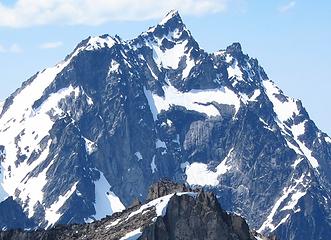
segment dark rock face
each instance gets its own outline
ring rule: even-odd
[[[179,192],[193,192],[193,190],[184,184],[180,184],[173,182],[169,180],[164,180],[157,182],[150,187],[148,193],[147,201],[150,201],[160,197],[165,196],[172,193]]]
[[[168,181],[164,181],[156,184],[150,189],[150,192],[159,192],[159,198],[170,196],[168,200],[164,199],[159,202],[168,201],[163,208],[165,212],[162,216],[158,216],[157,210],[160,206],[152,202],[159,201],[157,198],[143,205],[139,204],[122,212],[93,223],[84,225],[74,225],[60,226],[47,230],[40,230],[28,232],[23,232],[19,230],[13,230],[5,232],[0,232],[0,239],[11,240],[9,239],[21,240],[32,239],[37,240],[46,239],[50,240],[67,239],[119,239],[123,237],[128,237],[131,232],[138,230],[136,235],[131,233],[131,238],[124,239],[169,240],[175,239],[186,240],[190,239],[203,240],[251,240],[255,239],[244,219],[235,215],[229,215],[221,208],[217,199],[213,193],[201,191],[183,194],[179,191],[183,190],[189,190],[182,185]],[[171,191],[174,195],[169,195],[167,191]],[[140,212],[139,209],[145,209]]]
[[[210,193],[200,192],[196,199],[195,199],[188,195],[178,196],[175,195],[169,202],[167,212],[164,218],[158,218],[155,224],[148,229],[141,237],[141,239],[220,239],[224,240],[231,239],[252,239],[247,223],[240,216],[230,216],[221,209],[215,195]]]
[[[190,187],[203,187],[214,192],[225,210],[245,217],[250,227],[267,234],[274,233],[285,239],[303,240],[318,239],[327,240],[331,227],[329,220],[331,216],[331,139],[316,127],[300,101],[288,97],[272,82],[257,61],[244,53],[240,44],[236,43],[223,50],[213,53],[208,53],[201,49],[177,13],[173,11],[159,24],[129,42],[106,35],[86,39],[62,62],[35,75],[6,100],[0,118],[0,202],[10,195],[20,205],[24,212],[38,227],[47,228],[57,224],[86,223],[121,210],[123,205],[127,207],[136,199],[132,206],[137,206],[146,199],[155,199],[174,190],[188,191]],[[147,187],[165,177],[187,185],[168,187],[158,186],[148,194]],[[223,220],[226,225],[233,220],[233,229],[244,225],[234,217],[231,221]],[[200,216],[199,224],[205,222],[208,216]],[[169,236],[177,233],[174,227],[173,232],[163,229]],[[166,224],[159,221],[160,230]],[[188,210],[182,213],[198,214]],[[220,224],[213,214],[214,223]],[[238,230],[237,235],[246,235]],[[178,218],[185,218],[178,213]],[[196,224],[182,221],[189,225]]]
[[[21,207],[16,201],[14,201],[12,197],[10,197],[0,203],[0,229],[4,230],[8,229],[16,228],[27,229],[31,228],[36,225],[26,216]]]

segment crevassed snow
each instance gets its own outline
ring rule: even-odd
[[[103,174],[103,173],[99,171],[100,173],[100,179],[94,182],[95,186],[95,203],[94,205],[96,213],[93,217],[94,219],[98,220],[105,217],[107,215],[112,215],[113,213],[122,211],[126,208],[125,207],[117,196],[111,191],[111,187],[107,180]]]
[[[128,233],[124,236],[121,238],[119,239],[122,240],[135,240],[139,238],[142,234],[142,231],[139,229],[141,228],[137,229]]]
[[[163,110],[167,110],[173,105],[182,106],[189,110],[193,110],[199,112],[204,113],[210,117],[215,116],[219,116],[220,114],[216,107],[211,104],[214,101],[220,104],[234,105],[237,114],[240,107],[240,101],[236,94],[231,90],[227,88],[218,89],[202,90],[204,91],[196,90],[192,90],[188,92],[179,92],[175,87],[171,86],[164,86],[163,88],[165,95],[164,97],[161,97],[156,94],[151,93],[150,91],[145,89],[145,94],[148,100],[150,108],[152,112],[154,119],[157,119],[157,114]]]
[[[299,114],[298,110],[297,105],[295,100],[286,96],[284,96],[286,100],[283,102],[278,99],[275,95],[278,94],[282,94],[278,88],[272,81],[268,80],[265,80],[262,82],[266,93],[271,102],[272,102],[274,111],[277,115],[278,119],[283,122],[287,120],[293,116],[295,114]]]
[[[138,162],[139,161],[143,159],[142,154],[138,151],[139,152],[135,152],[135,156],[138,158]]]
[[[270,232],[274,231],[280,224],[278,223],[275,227],[274,221],[274,217],[278,211],[290,210],[296,211],[295,210],[294,208],[298,202],[300,198],[306,194],[306,190],[305,190],[309,183],[309,180],[305,179],[306,175],[305,173],[301,175],[299,179],[293,179],[292,177],[292,185],[283,189],[282,194],[275,203],[272,209],[266,220],[261,226],[258,230],[259,233],[263,232],[267,230],[270,230]],[[286,199],[288,201],[287,205],[281,209],[279,210],[279,209]]]
[[[45,209],[45,219],[47,222],[47,228],[53,226],[59,219],[62,215],[62,213],[59,213],[60,208],[61,208],[74,192],[75,192],[77,185],[78,182],[77,182],[72,185],[72,186],[64,195],[60,195],[56,201],[48,208]]]
[[[210,186],[215,186],[219,185],[219,182],[218,177],[228,172],[231,168],[231,167],[227,162],[230,156],[234,149],[232,148],[229,152],[228,154],[222,162],[216,167],[216,171],[212,171],[208,169],[208,165],[207,164],[195,162],[189,165],[184,166],[186,167],[185,173],[187,177],[186,181],[191,185]]]

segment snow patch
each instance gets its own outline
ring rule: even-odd
[[[86,152],[90,155],[96,151],[97,150],[97,146],[96,143],[86,138],[83,138],[85,142],[85,144]]]
[[[296,114],[299,114],[296,102],[294,99],[288,97],[283,95],[281,91],[278,88],[272,81],[268,80],[265,80],[262,82],[266,93],[271,102],[272,102],[274,111],[277,115],[278,119],[283,122],[287,120],[292,117]],[[281,94],[284,98],[284,102],[280,101],[276,96]]]
[[[54,225],[59,219],[62,215],[63,214],[59,212],[60,209],[75,191],[77,186],[78,181],[63,195],[61,195],[59,196],[57,201],[52,204],[49,208],[45,209],[45,219],[47,222],[47,227],[45,228],[48,228]]]
[[[275,203],[271,211],[266,220],[261,226],[258,231],[260,233],[268,231],[272,232],[283,223],[288,219],[286,217],[281,220],[275,227],[274,222],[274,218],[277,213],[286,210],[290,210],[295,211],[295,209],[294,209],[298,202],[300,198],[304,196],[306,193],[306,188],[309,184],[309,180],[307,180],[306,175],[305,173],[301,175],[299,179],[291,179],[292,181],[292,185],[283,189],[282,194]],[[281,209],[279,211],[279,209],[285,201],[288,201],[286,205]]]
[[[94,205],[96,213],[93,217],[94,219],[99,220],[103,218],[107,215],[111,215],[116,212],[120,212],[124,210],[126,208],[125,207],[117,196],[111,191],[110,192],[111,187],[107,180],[102,172],[98,171],[100,172],[100,179],[94,182],[95,188],[95,203]]]
[[[249,97],[245,94],[244,93],[240,93],[241,99],[245,104],[248,104],[250,102],[255,102],[259,101],[256,99],[260,96],[261,92],[260,89],[255,89],[251,97]]]
[[[167,148],[166,145],[167,144],[159,139],[157,139],[156,142],[156,146],[157,150],[159,148]]]
[[[230,66],[227,68],[228,76],[229,79],[233,78],[237,80],[242,81],[243,79],[243,74],[238,64],[238,61],[235,59],[231,66]]]
[[[273,131],[273,129],[269,127],[268,123],[261,118],[258,119],[263,123],[263,127],[268,130],[271,131]]]
[[[237,113],[240,107],[240,101],[236,94],[231,90],[227,88],[218,89],[202,90],[192,90],[188,92],[181,92],[174,87],[170,85],[171,86],[164,86],[163,89],[166,96],[162,97],[152,93],[148,90],[144,90],[149,103],[154,119],[157,119],[157,115],[163,110],[167,110],[173,105],[182,106],[189,110],[192,110],[203,113],[210,117],[215,116],[219,116],[220,114],[216,107],[211,104],[214,101],[220,104],[234,105]]]
[[[139,209],[131,213],[130,214],[127,218],[126,220],[127,220],[136,215],[144,212],[145,210],[150,208],[154,206],[155,207],[156,217],[163,216],[161,217],[165,216],[168,204],[171,198],[175,195],[180,196],[184,195],[188,195],[194,197],[198,196],[197,195],[197,193],[187,192],[182,192],[178,193],[175,193],[171,194],[155,199],[151,201],[146,204],[142,205]]]
[[[203,163],[202,163],[195,162],[186,167],[185,175],[186,173],[187,177],[187,181],[190,185],[211,186],[216,186],[219,184],[218,177],[219,176],[217,172],[214,172],[208,169],[208,165]]]
[[[299,158],[295,160],[295,162],[290,166],[294,169],[305,159],[301,157],[299,157]]]
[[[21,191],[20,197],[23,202],[29,201],[27,208],[32,211],[34,205],[37,201],[42,202],[42,182],[46,180],[33,180],[41,182],[30,184],[31,180],[23,181],[26,175],[34,169],[46,159],[48,154],[48,148],[50,143],[49,141],[47,147],[43,152],[40,148],[40,143],[48,134],[54,123],[53,117],[60,118],[64,113],[58,106],[59,101],[65,98],[69,95],[76,97],[79,93],[79,89],[70,86],[50,95],[37,109],[33,109],[32,106],[39,90],[40,86],[35,86],[35,81],[39,82],[38,76],[32,83],[22,90],[22,92],[15,97],[13,103],[0,120],[0,130],[2,137],[0,140],[0,145],[4,145],[6,150],[6,156],[5,160],[2,164],[3,168],[3,185],[7,194],[13,196],[17,188]],[[28,164],[27,161],[16,163],[18,151],[21,156],[25,156],[25,160],[29,158],[33,152],[41,154],[39,158]],[[36,87],[36,93],[30,87],[32,86]],[[32,190],[23,190],[31,188],[28,186],[33,186]],[[38,194],[32,193],[38,189]],[[31,196],[27,196],[29,191],[31,191]],[[47,70],[40,74],[45,75]],[[20,99],[25,96],[27,99]],[[46,81],[48,79],[42,78]],[[29,215],[33,214],[31,211]],[[28,182],[29,184],[24,184]]]
[[[158,120],[157,119],[158,111],[156,107],[152,92],[149,90],[147,90],[144,86],[144,93],[146,97],[152,114],[154,121]]]
[[[234,149],[232,148],[229,152],[228,154],[222,162],[216,167],[216,171],[212,171],[208,169],[208,165],[207,164],[195,162],[189,165],[188,166],[185,162],[185,165],[181,165],[182,169],[184,167],[186,168],[185,173],[187,177],[186,181],[191,185],[208,186],[215,186],[219,185],[219,179],[218,181],[219,176],[220,176],[228,172],[231,168],[231,167],[227,162],[230,156]]]
[[[135,152],[135,156],[137,157],[138,161],[142,160],[143,158],[140,152],[138,151],[139,152]]]
[[[119,73],[119,69],[120,65],[117,61],[113,60],[111,60],[111,63],[108,70],[108,76],[110,76],[112,72]]]
[[[142,234],[141,230],[139,229],[141,228],[137,229],[126,234],[124,237],[120,238],[120,240],[135,240],[139,238]]]
[[[152,173],[155,173],[157,171],[157,167],[155,161],[155,155],[154,155],[150,166],[151,166]]]
[[[154,54],[153,56],[154,60],[160,68],[162,67],[166,68],[177,69],[180,61],[181,59],[185,54],[184,54],[186,46],[189,42],[186,40],[178,44],[175,44],[173,48],[164,51],[160,48],[161,44],[157,46],[154,45],[152,48],[154,50]],[[147,45],[152,46],[148,44],[147,42]]]
[[[191,52],[190,50],[190,52],[187,56],[186,54],[186,66],[182,73],[182,77],[183,79],[188,77],[190,72],[195,65],[196,64],[194,60],[189,57]]]
[[[90,38],[84,49],[88,51],[95,50],[103,48],[110,48],[117,43],[117,40],[111,37],[111,36],[108,36],[104,37],[90,37]]]
[[[302,122],[296,125],[293,125],[291,128],[295,140],[299,146],[301,150],[304,154],[308,160],[311,166],[316,169],[318,166],[319,168],[319,164],[317,160],[317,159],[312,156],[312,152],[302,141],[297,138],[305,133],[305,123],[308,121],[306,120]]]

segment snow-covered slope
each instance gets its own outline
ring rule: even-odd
[[[48,227],[57,223],[89,222],[122,209],[129,205],[136,195],[142,200],[147,196],[146,188],[153,182],[164,177],[212,189],[217,194],[226,209],[246,217],[251,226],[263,233],[277,233],[285,239],[324,239],[331,231],[329,220],[331,205],[331,139],[316,127],[300,101],[286,96],[267,75],[256,60],[243,53],[240,43],[235,43],[225,49],[212,53],[205,52],[194,39],[177,12],[173,10],[157,25],[129,41],[107,35],[87,38],[62,62],[33,76],[5,101],[0,118],[0,144],[1,176],[0,195],[2,201],[10,195],[22,206],[24,213],[39,226]]]

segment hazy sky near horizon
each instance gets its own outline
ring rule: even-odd
[[[225,48],[233,42],[240,42],[244,51],[252,57],[257,58],[271,79],[289,96],[301,99],[311,117],[320,129],[331,135],[331,99],[331,79],[330,75],[331,65],[331,1],[327,0],[312,1],[308,0],[276,0],[272,1],[250,0],[170,0],[166,1],[144,0],[138,1],[124,0],[0,0],[0,100],[4,100],[27,79],[35,73],[60,61],[75,48],[78,43],[89,36],[101,35],[107,33],[111,35],[117,34],[124,39],[131,39],[149,27],[157,24],[170,9],[178,9],[185,23],[202,48],[209,52],[213,52]]]

